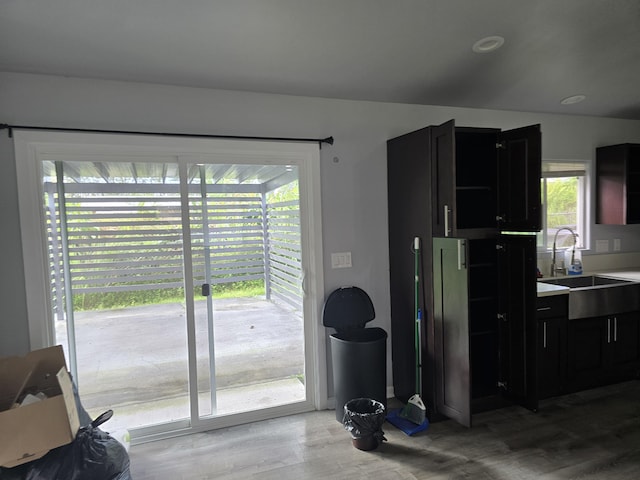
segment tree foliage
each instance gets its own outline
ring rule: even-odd
[[[565,226],[575,227],[577,223],[577,219],[578,181],[578,177],[566,177],[562,178],[551,178],[547,179],[547,220],[549,228],[557,228]]]

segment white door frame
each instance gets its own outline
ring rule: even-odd
[[[308,400],[313,409],[327,409],[327,373],[325,332],[322,326],[322,306],[324,300],[319,145],[312,143],[238,140],[207,138],[181,138],[132,135],[34,131],[15,129],[14,134],[15,157],[17,173],[19,208],[23,249],[30,345],[32,350],[54,345],[55,337],[51,308],[44,215],[42,204],[43,195],[41,165],[44,160],[62,160],[87,154],[119,157],[135,154],[137,162],[143,156],[154,162],[185,155],[194,156],[218,157],[225,163],[287,163],[297,165],[299,170],[303,282],[305,333],[305,356],[309,365],[305,366]],[[182,433],[188,433],[280,416],[284,412],[275,407],[264,412],[257,412],[213,419],[209,422],[194,421],[188,429],[178,428],[171,434],[155,432],[153,428],[141,435],[141,439],[154,439]]]

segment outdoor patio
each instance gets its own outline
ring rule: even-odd
[[[79,312],[75,314],[79,390],[82,402],[93,418],[108,408],[116,413],[109,422],[108,429],[130,428],[189,417],[186,320],[183,306],[179,304],[158,305],[99,311]],[[214,324],[217,395],[217,415],[281,405],[304,399],[304,346],[302,317],[292,308],[254,297],[214,300]],[[209,402],[208,359],[206,346],[208,338],[204,302],[198,302],[196,309],[196,339],[198,355],[198,384],[201,414],[210,414]],[[66,322],[57,322],[58,343],[66,343]]]

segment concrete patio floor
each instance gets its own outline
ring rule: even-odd
[[[77,382],[82,403],[93,418],[108,409],[114,409],[114,416],[107,425],[111,429],[132,428],[189,417],[188,390],[187,335],[184,307],[179,304],[158,305],[76,313],[74,319],[76,335],[78,374]],[[259,409],[304,400],[304,347],[303,321],[300,315],[288,306],[277,305],[262,298],[253,297],[214,300],[214,334],[217,404],[217,414]],[[201,413],[210,414],[208,335],[205,302],[196,302],[196,332],[198,383]],[[57,342],[66,346],[66,322],[56,322]]]

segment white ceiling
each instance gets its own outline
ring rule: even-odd
[[[333,98],[601,116],[640,119],[640,0],[0,0],[0,71],[34,73]],[[506,44],[496,52],[480,54],[471,51],[474,42],[489,35],[503,36]],[[587,95],[584,102],[561,106],[562,98],[579,94]]]

